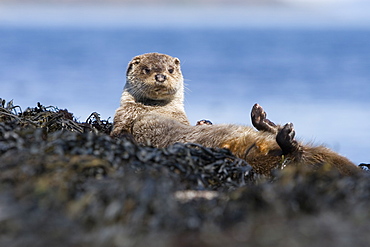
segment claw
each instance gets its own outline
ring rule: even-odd
[[[265,117],[267,116],[267,115],[263,108],[258,104],[256,103],[253,107],[251,113],[251,117],[252,123],[255,128],[260,131],[265,131],[273,133],[277,133],[278,128],[277,125]]]
[[[286,123],[283,128],[279,130],[278,134],[277,132],[276,140],[278,144],[282,150],[283,154],[286,154],[291,153],[299,149],[299,145],[297,141],[294,139],[295,135],[295,132],[294,127],[292,123]]]

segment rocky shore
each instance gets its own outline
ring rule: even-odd
[[[201,246],[346,246],[367,246],[370,242],[370,192],[369,173],[365,171],[356,177],[343,177],[335,171],[324,168],[316,172],[300,167],[289,167],[275,170],[270,178],[256,174],[246,162],[235,157],[229,151],[209,149],[195,144],[177,144],[164,149],[139,146],[127,135],[113,140],[109,135],[112,125],[111,121],[100,119],[99,114],[94,113],[84,122],[77,122],[69,111],[40,105],[23,110],[11,102],[0,99],[0,246]]]

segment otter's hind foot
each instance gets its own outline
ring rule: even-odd
[[[265,131],[276,134],[278,131],[278,126],[274,123],[265,117],[267,116],[267,115],[263,108],[258,104],[256,103],[253,107],[251,113],[251,117],[252,123],[255,128],[260,131]]]
[[[295,131],[292,123],[286,123],[283,128],[279,130],[279,131],[276,136],[276,140],[278,144],[282,150],[283,154],[287,154],[292,153],[298,150],[300,146],[299,146],[298,142],[294,139],[295,135]]]

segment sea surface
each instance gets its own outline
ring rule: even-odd
[[[12,100],[23,109],[34,106],[39,102],[46,106],[53,105],[71,112],[82,122],[95,110],[105,119],[113,117],[124,85],[127,64],[134,56],[149,52],[161,52],[180,58],[186,85],[185,106],[189,119],[193,123],[201,119],[208,119],[215,123],[233,123],[250,125],[250,111],[254,103],[258,103],[264,107],[270,119],[277,123],[294,122],[297,138],[305,142],[323,144],[348,157],[356,163],[370,163],[370,28],[365,25],[333,25],[310,22],[298,18],[296,14],[291,16],[296,22],[287,18],[275,25],[274,19],[268,23],[261,21],[250,24],[249,20],[263,16],[248,10],[251,14],[244,18],[240,18],[241,12],[227,13],[224,22],[218,17],[224,12],[222,8],[209,13],[212,18],[201,21],[202,13],[198,8],[198,20],[190,22],[179,22],[177,27],[169,18],[161,19],[161,9],[155,9],[155,19],[142,21],[136,26],[129,10],[124,16],[115,7],[111,19],[107,11],[100,12],[99,7],[83,13],[84,7],[59,9],[30,7],[25,10],[18,6],[0,6],[0,97],[8,101]],[[182,10],[179,19],[191,13]]]

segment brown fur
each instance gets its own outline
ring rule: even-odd
[[[179,59],[155,53],[148,55],[135,56],[129,64],[127,71],[127,81],[121,97],[120,106],[116,111],[114,118],[114,127],[112,135],[118,135],[123,132],[130,132],[133,125],[136,120],[148,113],[161,115],[176,120],[186,125],[190,125],[183,106],[184,94],[183,78],[180,68],[180,63]],[[155,77],[158,73],[166,76],[166,80],[162,83],[157,82]],[[169,72],[173,69],[172,73]]]
[[[238,157],[245,159],[257,172],[268,175],[272,169],[279,165],[287,163],[308,165],[314,168],[327,164],[338,169],[343,174],[352,174],[361,170],[347,159],[324,147],[315,147],[299,144],[294,140],[295,149],[288,153],[284,153],[276,140],[277,129],[271,127],[272,131],[256,131],[252,127],[237,125],[206,125],[190,126],[185,113],[183,103],[184,88],[179,59],[162,54],[150,53],[135,57],[129,64],[127,71],[127,81],[121,98],[120,105],[115,114],[112,135],[116,136],[124,132],[131,133],[137,142],[146,145],[152,145],[156,147],[164,147],[179,142],[185,143],[189,142],[198,143],[207,147],[218,148],[227,148]]]

